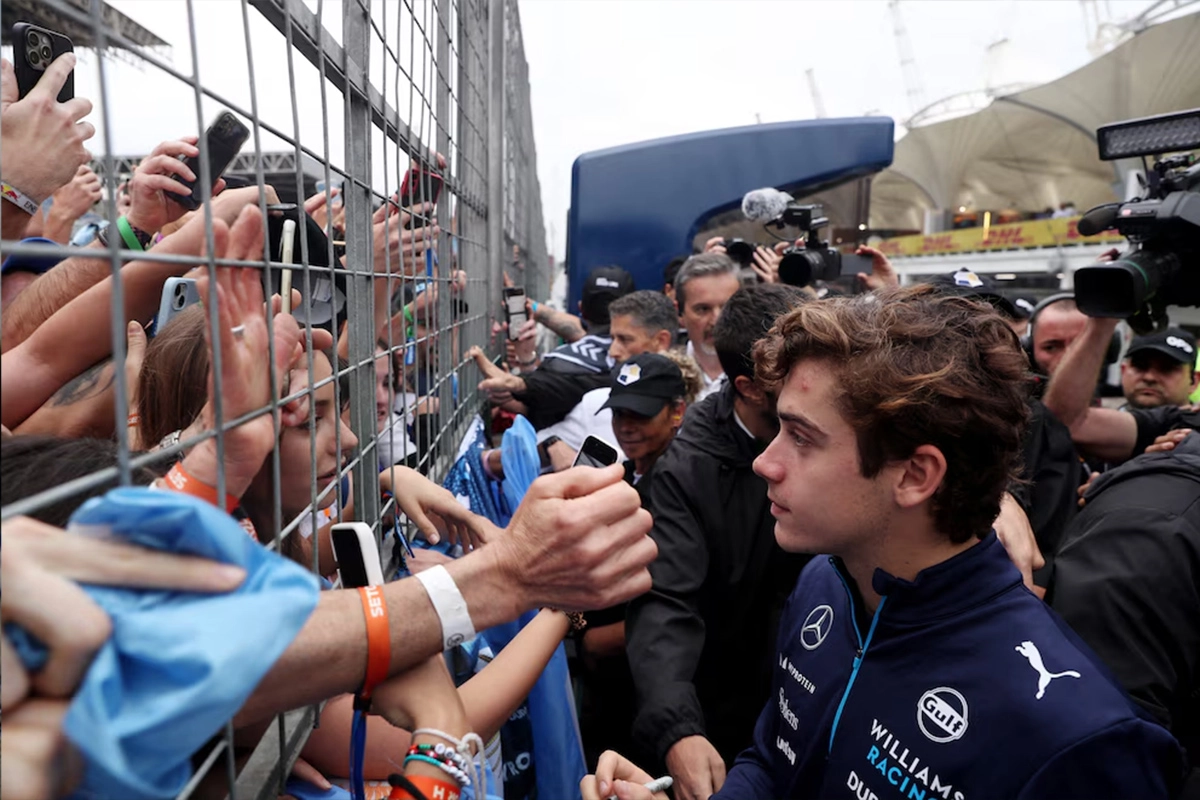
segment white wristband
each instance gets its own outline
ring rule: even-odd
[[[471,620],[466,602],[453,579],[443,565],[439,565],[418,573],[415,577],[422,583],[439,618],[441,624],[444,650],[448,650],[474,638],[476,633]]]
[[[0,182],[0,196],[12,203],[23,210],[31,216],[36,215],[40,208],[40,204],[7,182]]]

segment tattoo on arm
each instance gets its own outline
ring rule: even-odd
[[[576,340],[584,335],[584,331],[576,318],[571,315],[552,309],[547,308],[544,312],[540,307],[535,317],[537,321],[549,328],[557,335],[568,341]]]
[[[107,359],[94,365],[70,381],[57,391],[50,401],[50,405],[58,407],[71,405],[101,394],[112,386],[115,378],[115,371],[112,367],[112,359]]]

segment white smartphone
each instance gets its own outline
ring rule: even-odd
[[[507,287],[503,289],[505,305],[506,320],[508,324],[508,338],[515,341],[518,337],[519,329],[527,320],[526,301],[526,295],[523,287]]]
[[[335,523],[331,529],[331,538],[334,555],[337,563],[342,588],[356,588],[366,586],[380,585],[384,583],[381,560],[377,544],[370,526],[362,522]]]
[[[618,454],[616,449],[610,444],[598,437],[589,434],[584,441],[572,466],[587,466],[601,468],[609,466],[617,462]]]

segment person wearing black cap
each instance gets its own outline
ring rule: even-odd
[[[671,442],[682,421],[686,408],[684,379],[678,366],[667,357],[653,353],[644,353],[632,357],[614,369],[609,398],[602,408],[612,409],[612,429],[618,445],[628,458],[625,462],[626,480],[638,489],[643,498],[648,497],[652,467]]]
[[[632,356],[612,370],[610,395],[602,408],[612,410],[612,433],[621,449],[629,458],[624,463],[626,481],[638,490],[644,507],[649,507],[649,491],[654,465],[673,440],[685,414],[687,389],[680,367],[665,355],[648,352]],[[633,681],[625,651],[625,603],[615,607],[585,614],[588,624],[579,642],[580,662],[578,672],[581,684],[580,725],[588,765],[593,765],[604,750],[637,753],[630,736],[635,710]]]
[[[1011,324],[1022,319],[1027,319],[1028,315],[1021,312],[1014,303],[1000,292],[990,278],[966,269],[960,269],[954,273],[935,276],[927,282],[937,287],[942,294],[948,294],[984,300],[993,306]]]
[[[1163,331],[1134,338],[1121,365],[1122,388],[1129,408],[1146,409],[1167,405],[1181,406],[1187,404],[1189,395],[1200,386],[1200,377],[1196,370],[1196,337],[1181,328],[1172,327]]]

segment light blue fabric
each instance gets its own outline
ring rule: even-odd
[[[513,424],[503,435],[501,453],[505,477],[503,488],[504,495],[510,508],[514,513],[532,482],[540,475],[540,460],[537,449],[537,435],[533,427],[524,416],[518,415]]]
[[[566,800],[580,797],[579,783],[587,771],[570,683],[565,649],[560,644],[527,698],[533,740],[532,767],[535,771],[536,797]],[[503,518],[491,517],[496,525],[506,525],[540,470],[535,430],[523,416],[518,417],[502,439],[502,457],[505,475],[502,492],[503,503],[492,505],[472,499],[472,510],[487,515],[506,505],[507,515]],[[472,497],[484,495],[485,489],[475,481],[491,482],[482,477],[479,462],[479,449],[473,447],[462,455],[450,474],[456,479],[450,491],[461,491],[470,485]],[[532,610],[516,621],[488,629],[481,633],[496,654],[538,613]],[[505,761],[510,762],[516,754],[505,752]],[[506,789],[510,778],[506,774]]]
[[[142,800],[174,797],[193,774],[189,758],[233,716],[295,637],[315,607],[318,595],[317,580],[302,568],[257,544],[228,514],[198,499],[172,492],[127,488],[112,491],[83,505],[72,517],[72,528],[82,534],[96,533],[170,552],[191,554],[244,567],[248,576],[236,591],[222,595],[85,586],[86,592],[112,618],[113,635],[97,654],[72,702],[64,723],[65,733],[87,762],[84,779],[72,798]]]

